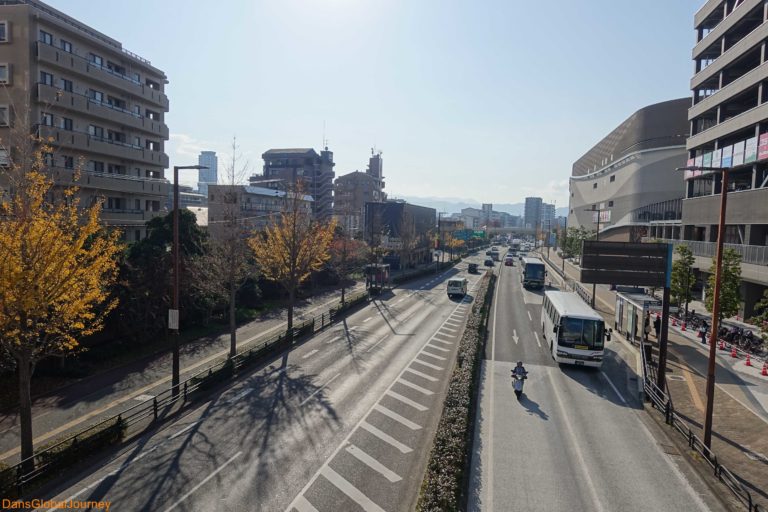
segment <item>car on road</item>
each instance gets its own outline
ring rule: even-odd
[[[490,249],[486,251],[485,254],[486,256],[490,256],[491,255],[491,251]]]
[[[527,255],[527,252],[523,251],[520,251],[518,254],[519,261],[522,261],[524,257],[528,256]]]
[[[504,261],[504,265],[507,266],[514,266],[514,256],[511,255],[507,255]]]
[[[486,258],[484,262],[484,265],[488,267],[492,267],[494,266],[494,262],[492,258]]]
[[[473,274],[477,274],[478,272],[478,264],[476,263],[469,263],[468,266],[468,273]]]

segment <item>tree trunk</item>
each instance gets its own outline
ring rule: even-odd
[[[229,310],[229,318],[230,340],[230,348],[229,357],[232,358],[236,355],[236,306],[235,300],[236,294],[236,288],[233,281],[230,283]]]
[[[289,339],[292,341],[293,337],[293,316],[294,312],[295,290],[295,286],[291,286],[289,290],[289,295],[287,313],[287,331]]]
[[[29,355],[27,353],[17,361],[19,393],[21,444],[21,460],[31,459],[24,465],[23,470],[27,472],[34,470],[34,460],[30,458],[34,455],[33,446],[32,415],[31,406],[31,385],[32,367]]]
[[[341,301],[343,305],[345,301],[345,286],[344,279],[342,279],[341,288]]]

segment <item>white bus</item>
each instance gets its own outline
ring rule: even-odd
[[[596,367],[601,367],[604,353],[605,328],[603,318],[590,307],[575,293],[558,291],[547,291],[544,295],[541,319],[543,337],[548,340],[552,357],[558,363],[564,363]]]

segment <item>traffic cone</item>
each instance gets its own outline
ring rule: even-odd
[[[731,357],[733,358],[737,358],[737,352],[735,346],[732,346],[731,353]]]
[[[719,350],[725,350],[725,342],[722,340],[720,340],[719,343]]]
[[[681,324],[681,331],[685,332],[686,330],[686,323],[684,320]]]
[[[672,319],[672,326],[677,326],[677,321],[676,317],[673,316]]]
[[[747,354],[746,357],[745,365],[748,366],[752,366],[750,354]]]
[[[766,376],[768,376],[768,362],[764,362],[764,364],[762,368],[761,375]]]

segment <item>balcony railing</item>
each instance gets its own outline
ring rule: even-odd
[[[741,255],[743,263],[766,266],[768,266],[768,246],[764,246],[733,244],[724,244],[724,248],[729,248],[734,250]],[[714,258],[717,244],[714,242],[692,241],[668,239],[646,238],[643,241],[660,241],[664,243],[669,243],[674,246],[683,245],[687,245],[695,256],[703,257]]]
[[[651,204],[632,210],[631,213],[632,222],[637,223],[642,223],[654,221],[670,221],[681,220],[682,216],[682,199],[674,199]]]

